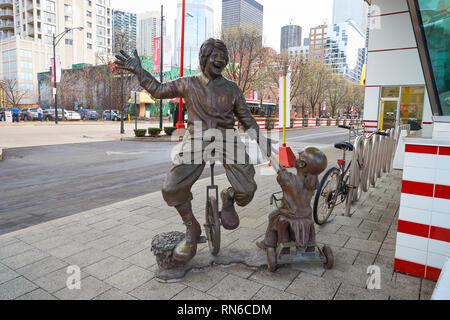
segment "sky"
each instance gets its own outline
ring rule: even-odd
[[[280,41],[281,27],[290,23],[302,26],[302,38],[309,37],[309,29],[325,22],[332,22],[332,8],[333,0],[256,0],[265,7],[264,8],[263,27],[264,39],[265,45],[273,48],[278,51],[280,50]],[[111,0],[113,8],[118,9],[139,14],[148,11],[160,11],[161,5],[164,5],[164,14],[167,20],[167,30],[169,35],[173,36],[174,21],[176,18],[176,12],[177,4],[182,0]],[[214,0],[214,12],[215,34],[219,34],[221,22],[221,16],[222,0]]]

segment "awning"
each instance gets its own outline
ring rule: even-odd
[[[139,104],[154,104],[155,102],[147,92],[144,91],[136,93],[138,94],[137,99]],[[135,98],[134,97],[134,92],[132,92],[130,99],[129,98],[128,103],[134,103]]]

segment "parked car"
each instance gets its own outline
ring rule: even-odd
[[[75,121],[76,120],[81,120],[81,115],[77,112],[68,110],[64,110],[64,116],[65,120]]]
[[[20,120],[25,121],[39,120],[38,119],[38,115],[37,108],[24,108],[26,109],[21,109],[19,115]]]
[[[54,121],[55,119],[55,109],[53,108],[50,108],[43,110],[43,119],[49,121]],[[58,120],[63,120],[63,112],[61,108],[58,108]]]
[[[110,114],[110,110],[105,110],[103,113],[103,120],[107,120],[118,121],[121,119],[120,111],[118,110],[111,110],[111,112]]]
[[[86,109],[82,109],[81,111],[80,109],[81,119],[84,120],[99,120],[100,118],[99,114],[94,110]]]

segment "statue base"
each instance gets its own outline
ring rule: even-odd
[[[159,279],[165,281],[182,279],[192,268],[191,264],[178,263],[173,258],[173,251],[177,245],[185,239],[185,234],[180,232],[174,231],[175,232],[164,233],[156,235],[152,240],[151,250],[155,256],[159,269],[155,272],[155,276]],[[205,243],[206,239],[202,236],[198,243]]]

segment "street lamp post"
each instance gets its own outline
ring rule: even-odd
[[[163,60],[163,52],[164,54],[163,48],[164,44],[163,31],[163,24],[164,20],[163,9],[163,5],[161,5],[161,18],[160,47],[160,82],[163,83],[163,69],[164,65]],[[163,101],[164,100],[160,99],[160,129],[163,130],[163,117],[162,113],[163,111]]]
[[[182,11],[181,16],[182,14],[181,39],[181,52],[180,71],[180,78],[182,78],[184,73],[184,45],[185,25],[185,0],[182,0]],[[183,100],[184,99],[180,98],[179,103],[179,116],[177,125],[177,129],[181,129],[185,128],[183,121]]]
[[[57,81],[56,60],[56,47],[65,35],[71,31],[76,29],[81,31],[85,28],[81,27],[77,27],[77,28],[66,29],[65,31],[57,35],[53,34],[53,68],[54,80],[54,98],[55,118],[55,124],[58,124],[58,120],[57,99]]]

